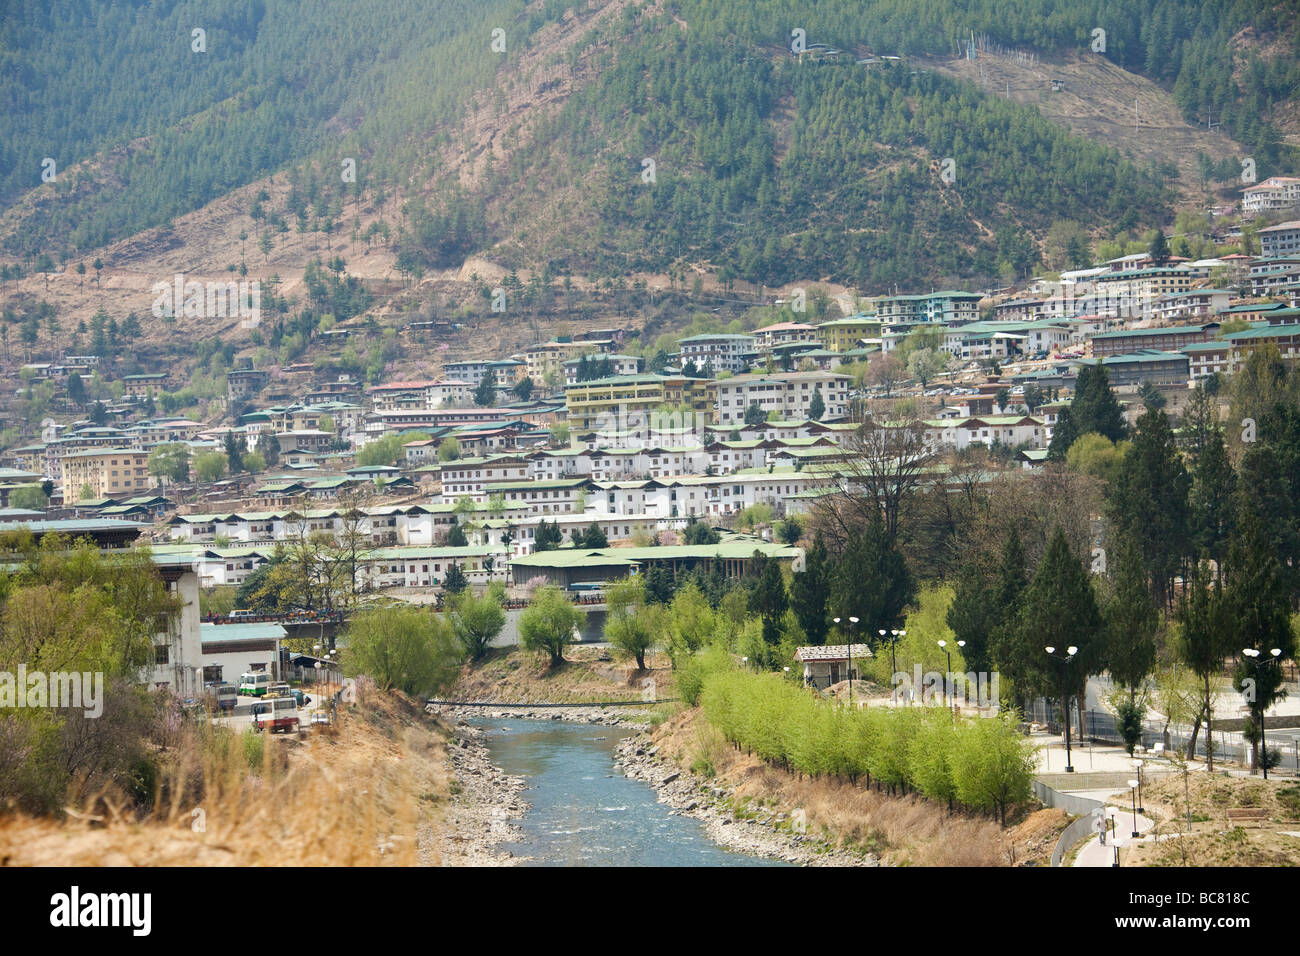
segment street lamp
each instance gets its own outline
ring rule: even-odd
[[[944,699],[946,704],[948,701],[948,692],[949,684],[952,680],[951,661],[951,655],[947,648],[947,644],[946,640],[938,640],[938,646],[945,651],[947,663],[947,672],[944,685]],[[954,710],[955,708],[955,700],[954,702]]]
[[[1070,710],[1070,703],[1066,686],[1066,667],[1074,658],[1078,651],[1077,647],[1071,646],[1066,649],[1066,655],[1058,655],[1054,646],[1046,646],[1045,650],[1048,655],[1060,661],[1061,679],[1061,693],[1064,716],[1065,742],[1067,753],[1065,772],[1074,772],[1071,762]]]
[[[1137,812],[1145,812],[1142,799],[1141,792],[1142,772],[1143,762],[1140,758],[1133,761],[1133,766],[1137,774]]]
[[[852,630],[853,626],[859,623],[860,618],[850,615],[846,629],[847,633],[847,642],[846,646],[847,652],[848,680],[848,704],[851,710],[852,704],[852,688],[853,678],[852,655]],[[841,618],[837,617],[832,620],[838,626],[841,622]]]
[[[1245,648],[1242,652],[1250,662],[1255,676],[1256,685],[1252,710],[1258,706],[1259,716],[1260,746],[1260,765],[1263,771],[1263,779],[1267,781],[1268,761],[1265,737],[1265,715],[1258,688],[1258,675],[1261,653],[1258,649],[1250,648]],[[1269,662],[1279,660],[1281,653],[1281,649],[1273,647],[1270,651],[1271,658]]]
[[[1131,779],[1127,782],[1130,787],[1133,804],[1133,824],[1132,837],[1136,839],[1140,836],[1137,827],[1137,810],[1136,791],[1139,781]]]

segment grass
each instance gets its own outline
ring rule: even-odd
[[[429,721],[416,701],[396,695],[370,695],[341,713],[336,735],[268,737],[198,724],[185,728],[179,742],[164,757],[152,811],[141,819],[131,816],[121,793],[107,792],[81,796],[63,821],[12,816],[0,821],[0,858],[13,865],[206,865],[229,866],[294,865],[413,865],[420,861],[420,843],[440,824],[443,806],[453,791],[445,750],[445,730]]]
[[[493,649],[480,661],[464,668],[456,684],[446,695],[448,699],[481,701],[489,700],[512,704],[585,704],[609,701],[630,702],[643,700],[645,692],[652,689],[655,700],[676,696],[673,675],[666,655],[658,655],[647,660],[649,671],[636,671],[633,662],[618,661],[610,650],[576,645],[566,650],[564,664],[552,668],[545,657],[516,648]],[[669,709],[656,719],[662,721],[673,711]],[[646,679],[654,681],[652,688],[642,684]],[[660,712],[660,707],[651,708],[652,715]]]
[[[944,807],[915,796],[893,797],[842,780],[800,778],[732,749],[696,710],[684,710],[669,719],[652,734],[662,757],[686,768],[712,767],[713,783],[733,790],[720,804],[740,819],[777,818],[777,828],[790,829],[795,809],[803,810],[807,834],[823,834],[828,845],[875,856],[892,865],[948,866],[990,866],[1045,861],[1067,819],[1059,810],[1030,814],[1005,831],[989,818],[950,812]]]

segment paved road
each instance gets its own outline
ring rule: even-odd
[[[1108,867],[1114,864],[1114,846],[1124,846],[1135,842],[1132,836],[1134,816],[1131,809],[1125,810],[1117,805],[1107,805],[1104,812],[1113,820],[1112,830],[1107,834],[1105,846],[1101,845],[1096,834],[1089,837],[1075,859],[1074,866],[1090,867]],[[1114,794],[1114,790],[1076,791],[1074,795],[1105,801]],[[1142,814],[1136,814],[1137,830],[1142,835],[1154,828],[1154,821]]]

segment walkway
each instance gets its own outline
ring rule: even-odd
[[[1122,847],[1135,841],[1132,836],[1134,815],[1131,809],[1127,811],[1117,805],[1108,805],[1105,809],[1106,815],[1114,820],[1112,832],[1108,832],[1105,846],[1101,845],[1095,833],[1087,839],[1072,865],[1082,867],[1108,867],[1114,864],[1114,846]],[[1075,795],[1104,801],[1117,791],[1111,790],[1071,792]],[[1154,821],[1142,814],[1137,814],[1137,831],[1142,835],[1154,828]]]

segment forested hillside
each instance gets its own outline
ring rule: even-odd
[[[716,268],[719,277],[772,285],[811,278],[905,290],[1023,275],[1037,263],[1036,239],[1062,219],[1095,234],[1154,227],[1171,220],[1173,162],[1134,164],[1106,146],[1071,135],[1030,106],[1002,101],[968,83],[926,69],[915,54],[959,55],[970,38],[1047,57],[1067,51],[1101,56],[1163,84],[1189,123],[1210,115],[1255,159],[1259,177],[1300,169],[1291,127],[1300,79],[1300,28],[1293,4],[1250,0],[1208,5],[1191,0],[841,0],[810,5],[792,0],[533,0],[211,0],[55,0],[0,11],[0,251],[30,266],[42,254],[65,261],[176,218],[271,173],[311,162],[321,188],[298,193],[283,210],[255,201],[249,211],[252,231],[332,230],[349,198],[398,196],[402,210],[392,247],[405,274],[454,266],[483,250],[509,267],[601,276]],[[834,62],[794,57],[789,47],[794,32],[845,52]],[[543,83],[515,72],[526,53],[561,77]],[[486,143],[467,117],[488,102],[498,128]],[[486,159],[480,175],[447,165],[452,154]],[[534,108],[545,86],[566,90],[558,109]],[[352,183],[335,173],[347,158],[357,160]],[[549,49],[558,23],[570,31],[565,45]],[[42,183],[45,159],[54,159],[58,179]]]
[[[42,183],[43,159],[54,158],[58,175],[7,237],[5,251],[17,256],[88,249],[167,221],[298,160],[317,155],[337,170],[345,157],[357,160],[355,191],[375,182],[406,183],[427,149],[430,133],[447,124],[473,92],[490,86],[505,57],[489,50],[490,29],[510,27],[509,41],[521,44],[564,4],[535,5],[527,13],[521,0],[315,0],[213,0],[201,3],[188,0],[55,0],[49,3],[7,5],[0,13],[0,198],[5,207]],[[103,154],[93,167],[67,175],[74,165]],[[202,53],[195,50],[194,29],[204,29]]]

